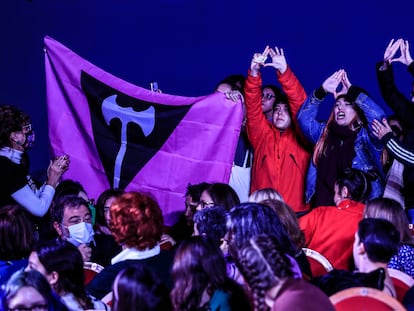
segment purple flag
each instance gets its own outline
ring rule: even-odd
[[[218,93],[200,97],[184,97],[158,93],[133,85],[114,76],[93,65],[50,37],[44,37],[49,135],[53,155],[69,154],[71,162],[70,168],[65,174],[65,178],[78,181],[84,186],[90,197],[97,198],[101,192],[111,187],[119,187],[129,191],[142,191],[151,193],[158,201],[166,218],[166,224],[171,224],[174,220],[174,212],[184,210],[184,195],[188,183],[211,182],[228,182],[242,120],[242,108],[240,103],[235,103],[225,98],[224,94]]]

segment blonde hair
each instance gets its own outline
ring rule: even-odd
[[[250,194],[248,201],[249,202],[259,203],[266,200],[277,200],[283,202],[284,202],[282,195],[276,190],[272,188],[265,188],[257,190]]]

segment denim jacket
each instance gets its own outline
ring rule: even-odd
[[[352,162],[352,167],[366,172],[371,170],[379,176],[371,183],[372,189],[369,199],[380,197],[384,189],[384,175],[380,160],[380,156],[383,146],[379,140],[369,132],[368,128],[362,127],[358,133],[355,142],[355,156]],[[306,139],[314,145],[315,145],[321,136],[326,125],[326,122],[320,122],[316,119],[320,105],[324,100],[319,100],[313,92],[305,101],[297,115],[297,121]],[[356,103],[364,113],[369,125],[374,119],[381,120],[385,115],[384,111],[369,97],[361,91],[356,98]],[[306,191],[305,196],[308,204],[315,192],[316,185],[317,169],[311,159],[306,181]]]

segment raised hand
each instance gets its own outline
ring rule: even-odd
[[[253,76],[257,76],[261,67],[262,67],[269,54],[269,46],[266,46],[263,52],[264,53],[255,53],[253,56],[250,67],[252,77]]]
[[[402,40],[400,47],[401,55],[398,59],[392,60],[394,61],[398,61],[408,66],[413,62],[413,59],[410,54],[409,48],[409,44],[408,40]]]
[[[325,92],[333,94],[334,96],[337,94],[336,91],[340,83],[342,82],[344,73],[345,71],[342,69],[339,70],[335,72],[323,82],[322,86],[325,91]]]
[[[385,135],[390,132],[392,132],[392,130],[387,121],[387,119],[383,118],[382,121],[382,123],[379,121],[375,119],[373,121],[371,124],[372,131],[373,135],[379,139],[380,139]]]
[[[275,47],[275,49],[270,48],[269,50],[269,54],[272,58],[272,62],[270,63],[266,63],[265,62],[264,67],[273,67],[283,74],[286,70],[287,68],[287,64],[283,49],[281,48]]]
[[[392,38],[386,49],[384,53],[384,62],[389,63],[393,62],[394,61],[393,58],[400,47],[400,46],[403,41],[401,38],[395,41]]]
[[[68,170],[70,162],[69,158],[67,155],[63,155],[58,157],[53,161],[51,161],[49,166],[47,170],[47,175],[48,177],[47,184],[51,185],[55,187],[59,181],[63,173],[64,173]]]
[[[343,94],[347,94],[348,91],[352,84],[351,83],[347,75],[347,73],[344,69],[341,82],[342,84],[342,88],[336,93],[334,93],[335,98]]]

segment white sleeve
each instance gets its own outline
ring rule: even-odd
[[[47,185],[41,188],[41,190],[38,197],[28,185],[26,185],[12,194],[11,193],[11,197],[18,203],[26,209],[32,214],[40,217],[45,215],[49,208],[53,198],[55,191],[54,187]]]

